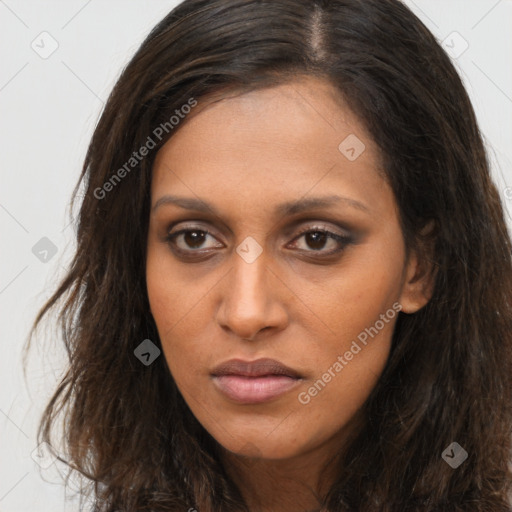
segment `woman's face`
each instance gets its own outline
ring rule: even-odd
[[[418,290],[417,261],[413,253],[407,261],[393,192],[379,172],[379,151],[357,118],[338,100],[329,84],[309,77],[286,84],[197,106],[172,138],[159,151],[154,165],[147,256],[147,286],[152,314],[155,319],[167,364],[179,389],[193,414],[209,433],[228,451],[280,460],[314,451],[337,437],[369,396],[386,364],[398,311],[414,312],[426,302]],[[270,365],[237,365],[219,370],[218,366],[234,359],[247,363],[263,358],[275,359],[293,372]]]

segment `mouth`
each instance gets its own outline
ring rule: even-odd
[[[214,384],[223,395],[234,402],[242,404],[254,404],[267,402],[277,398],[299,385],[303,378],[298,372],[276,360],[265,358],[250,362],[237,359],[233,359],[218,366],[211,374]]]

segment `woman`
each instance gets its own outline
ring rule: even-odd
[[[40,439],[49,442],[60,410],[66,414],[66,463],[93,482],[97,511],[406,511],[510,511],[511,473],[512,278],[511,249],[499,196],[493,184],[472,105],[452,64],[431,33],[397,0],[186,0],[166,16],[152,31],[119,78],[93,135],[81,177],[86,189],[79,216],[76,254],[68,275],[36,319],[36,326],[49,311],[58,307],[71,364],[41,420]]]

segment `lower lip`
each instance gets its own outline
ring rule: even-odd
[[[300,380],[292,377],[275,375],[258,377],[248,377],[236,375],[227,375],[223,376],[214,376],[213,381],[219,390],[230,399],[239,403],[250,404],[254,404],[266,402],[276,398],[282,395],[297,386]]]

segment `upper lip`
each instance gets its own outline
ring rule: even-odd
[[[212,375],[214,376],[237,375],[251,377],[256,377],[274,375],[282,375],[294,378],[301,378],[301,376],[298,372],[276,360],[268,358],[262,358],[252,361],[246,361],[239,359],[232,359],[220,364],[213,370]]]

